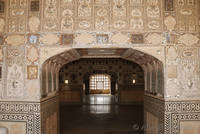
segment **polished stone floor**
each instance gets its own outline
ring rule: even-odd
[[[137,127],[142,127],[143,121],[143,106],[139,105],[119,106],[113,102],[113,96],[107,96],[102,95],[100,96],[89,96],[91,97],[90,102],[91,100],[91,105],[89,101],[86,105],[78,106],[61,106],[60,113],[61,120],[60,123],[60,127],[61,134],[143,134],[143,131]]]

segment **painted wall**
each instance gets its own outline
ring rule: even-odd
[[[165,117],[165,124],[171,124],[166,126],[165,133],[171,133],[171,129],[177,134],[180,132],[175,128],[180,125],[173,122],[181,120],[178,105],[172,103],[181,101],[181,105],[189,103],[195,107],[195,114],[199,114],[198,106],[200,98],[200,65],[199,61],[200,53],[199,44],[200,9],[198,0],[102,0],[51,0],[18,0],[1,0],[0,3],[0,62],[1,69],[0,88],[0,100],[10,105],[10,100],[13,104],[22,102],[27,103],[28,107],[33,105],[28,102],[39,102],[41,98],[47,96],[41,92],[43,87],[41,83],[42,75],[42,70],[48,72],[49,76],[54,74],[46,69],[42,68],[44,62],[48,59],[55,55],[73,48],[111,48],[115,47],[132,48],[154,56],[162,62],[162,70],[159,65],[154,71],[156,63],[149,63],[148,58],[139,60],[145,62],[146,72],[146,89],[148,95],[152,97],[157,97],[168,102],[163,106],[167,107],[173,104],[175,108],[174,112],[179,118],[175,118],[172,113],[167,112],[161,117]],[[68,53],[66,59],[56,60],[56,70],[59,70],[61,64],[65,61],[65,63],[73,60],[79,58],[75,53]],[[133,53],[128,53],[125,58],[136,61],[138,56]],[[158,84],[157,89],[160,94],[152,94],[156,86],[154,79],[163,84]],[[48,89],[48,91],[54,90],[54,96],[58,90],[58,87]],[[1,110],[3,114],[8,115],[9,111],[5,112],[4,106]],[[187,110],[183,109],[181,115],[188,115]],[[40,115],[32,117],[39,122]],[[17,118],[24,114],[16,111]],[[5,119],[11,121],[17,121],[22,119],[15,119]],[[159,80],[164,73],[164,82]],[[41,128],[34,125],[28,124],[33,128]],[[27,117],[30,113],[25,113]],[[38,130],[34,133],[40,133]],[[153,72],[157,72],[157,76]],[[22,107],[18,105],[14,107]],[[193,120],[192,116],[189,120]],[[5,120],[1,118],[1,122]],[[55,76],[51,79],[56,79]],[[160,115],[157,112],[156,116]],[[170,122],[167,117],[170,117]],[[200,120],[199,117],[195,120]]]

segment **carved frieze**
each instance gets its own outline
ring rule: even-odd
[[[91,34],[83,33],[85,34],[80,34],[76,35],[75,40],[76,43],[79,44],[90,44],[95,42],[96,40],[96,38]]]
[[[39,42],[39,35],[37,34],[28,34],[28,42],[31,44],[38,44]]]
[[[155,45],[161,45],[163,43],[164,39],[165,38],[161,35],[157,33],[152,33],[154,34],[150,34],[146,37],[148,38],[144,38],[146,39],[148,43]]]
[[[5,41],[8,45],[15,46],[24,45],[24,44],[26,40],[24,36],[22,35],[12,35],[8,36],[5,40]]]
[[[44,35],[40,37],[40,41],[45,45],[53,45],[54,43],[54,45],[58,43],[59,42],[59,38],[58,35],[54,34],[47,34],[45,35]]]
[[[133,44],[140,43],[144,43],[144,39],[143,34],[132,34],[131,37],[131,43]]]
[[[130,40],[128,36],[124,34],[120,33],[115,33],[117,34],[112,35],[111,40],[112,43],[119,44],[125,44],[129,43]]]
[[[98,34],[97,36],[96,34],[97,43],[100,44],[107,44],[109,42],[109,38],[107,34]]]
[[[180,36],[179,40],[178,38],[179,43],[182,43],[187,46],[191,46],[198,43],[199,42],[199,38],[191,34],[185,34],[181,36]]]
[[[74,35],[72,34],[63,34],[61,37],[61,45],[72,45],[74,42]]]

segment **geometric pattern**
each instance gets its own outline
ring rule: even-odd
[[[200,121],[200,101],[166,101],[148,96],[145,95],[144,101],[144,105],[145,111],[147,111],[151,113],[159,118],[159,124],[163,125],[163,127],[160,127],[159,125],[159,134],[180,134],[180,122],[183,121]],[[164,130],[162,129],[164,126]]]
[[[21,102],[20,102],[0,102],[0,122],[5,122],[3,121],[10,122],[25,122],[26,124],[26,134],[40,134],[41,127],[40,126],[41,122],[40,113],[40,103]]]

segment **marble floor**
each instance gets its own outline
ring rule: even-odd
[[[90,96],[91,104],[88,100],[88,103],[81,106],[70,106],[64,105],[60,107],[60,134],[143,134],[142,128],[141,128],[143,124],[143,107],[142,105],[138,105],[120,106],[114,103],[113,98],[113,96],[103,95],[101,95],[99,99],[98,96]]]

